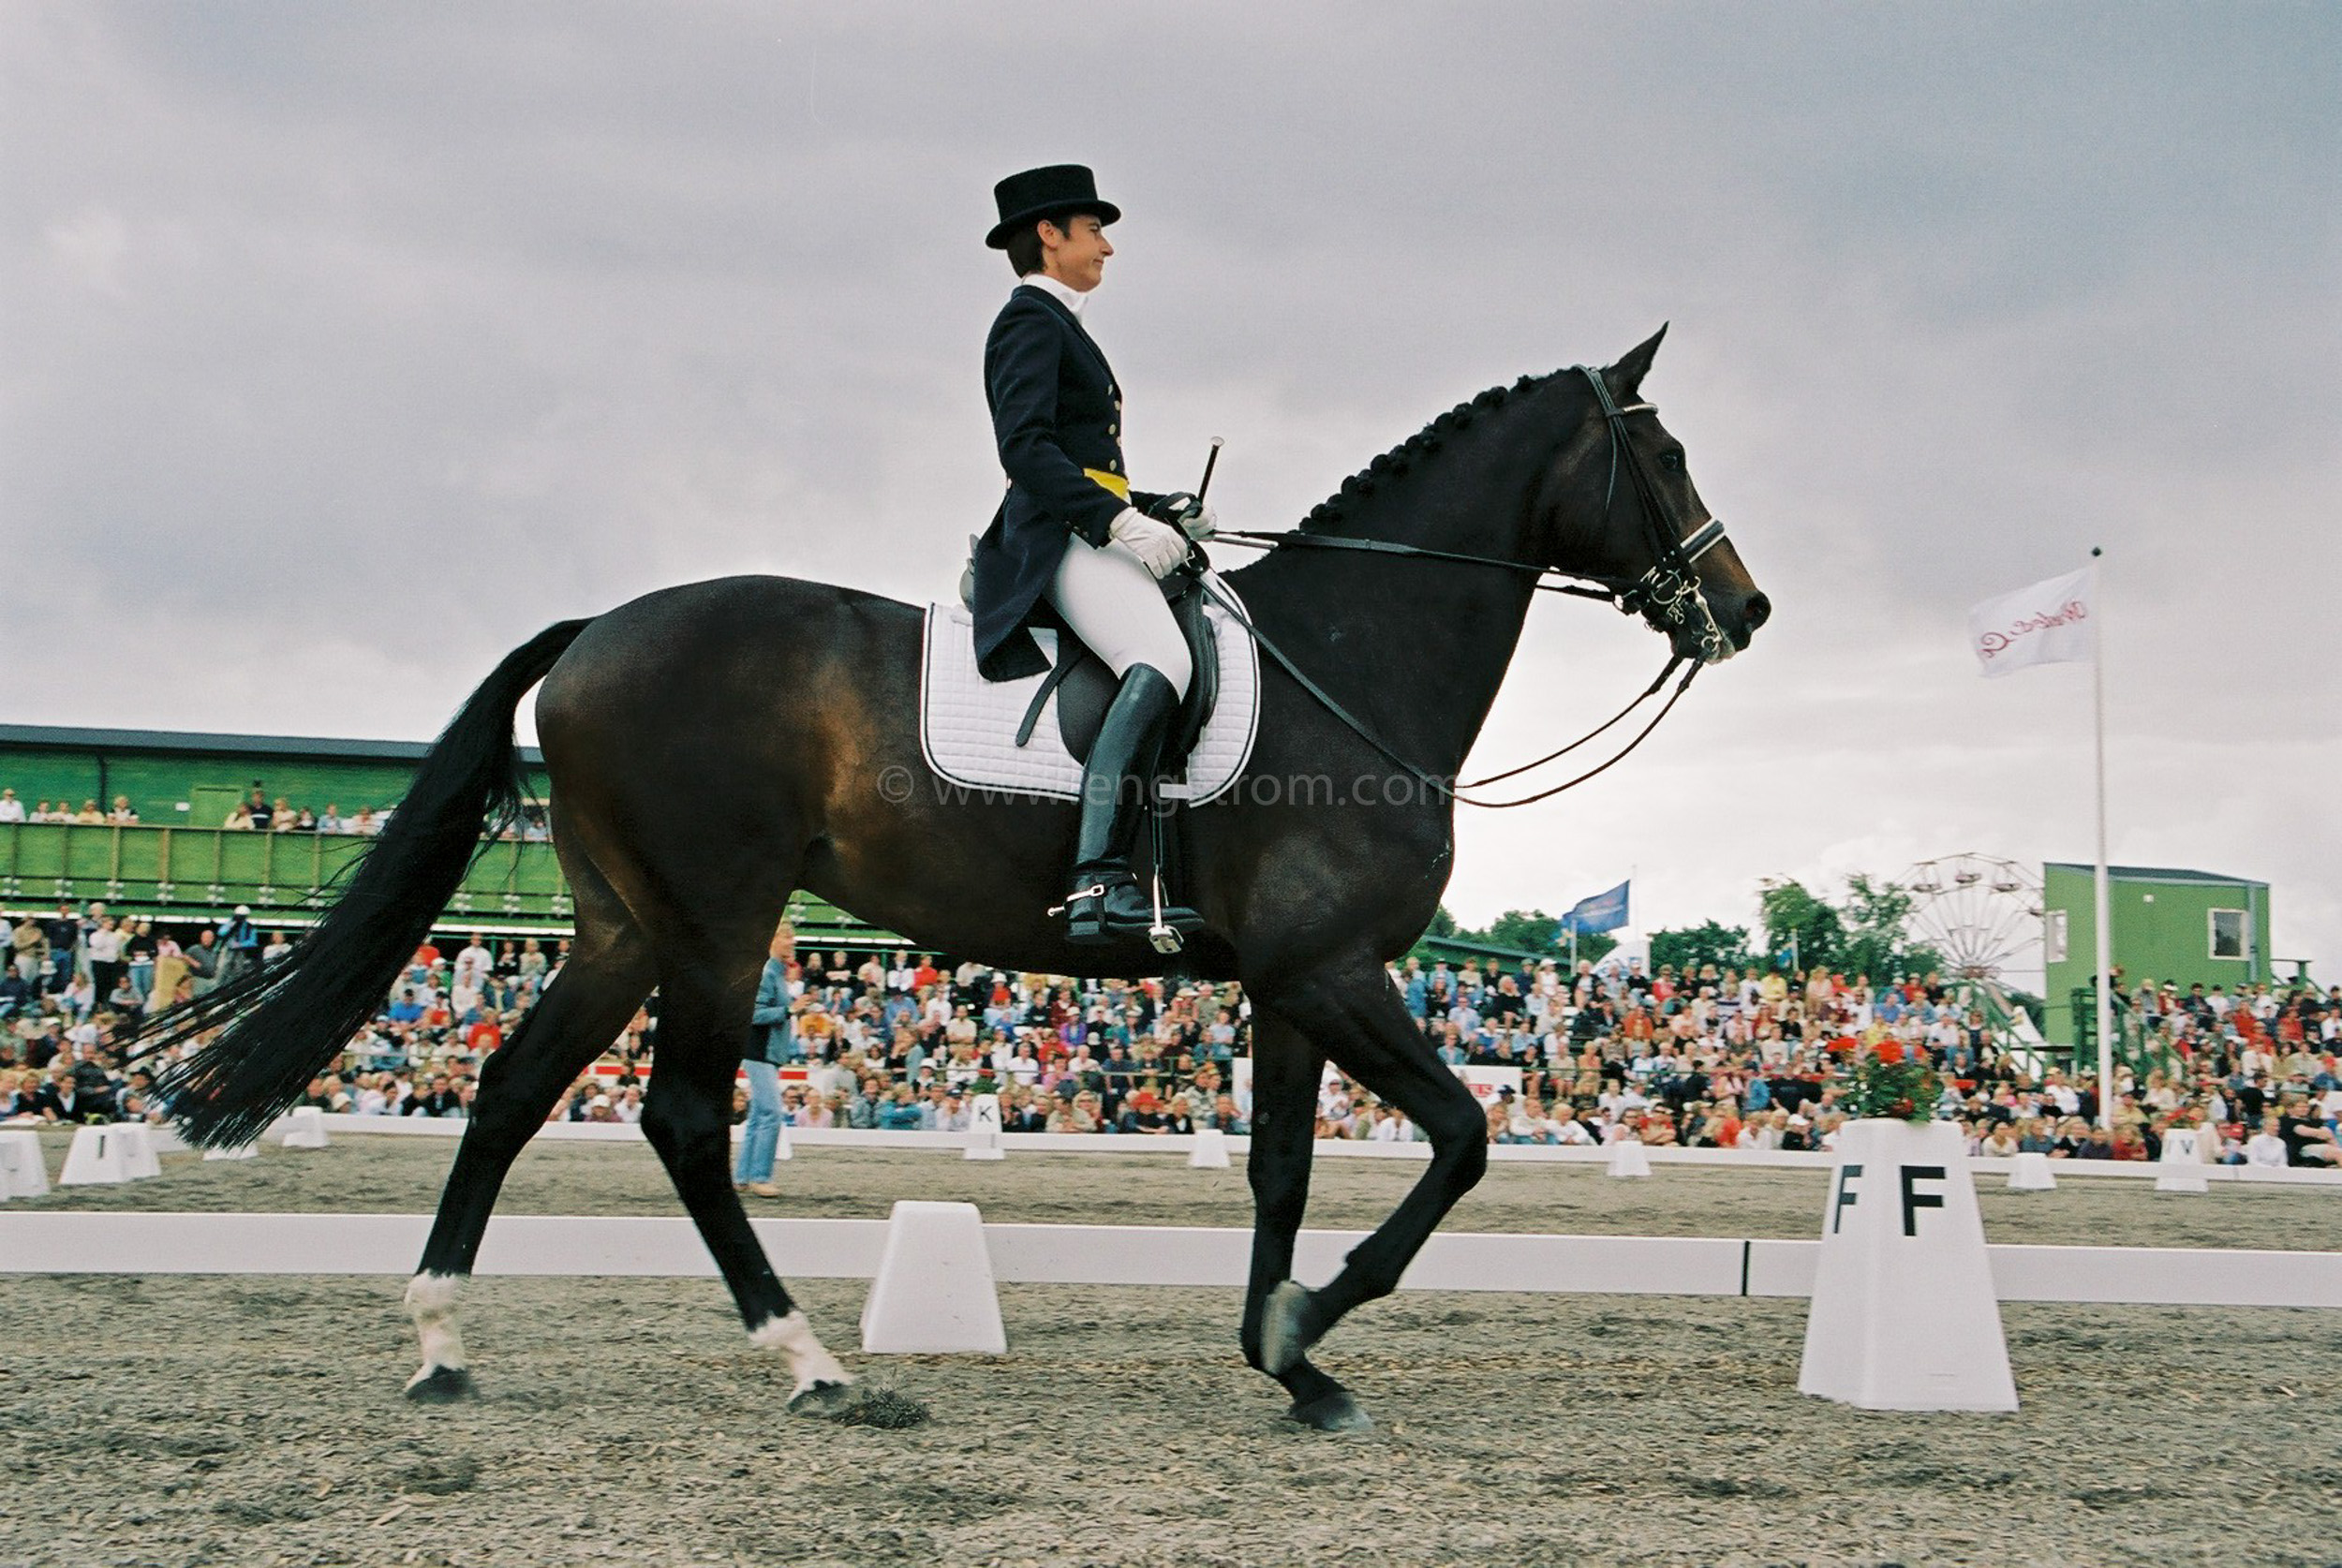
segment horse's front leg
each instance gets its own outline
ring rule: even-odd
[[[1292,1418],[1324,1430],[1343,1430],[1371,1427],[1371,1420],[1341,1383],[1281,1344],[1273,1349],[1281,1364],[1269,1365],[1270,1348],[1264,1345],[1263,1325],[1272,1293],[1290,1277],[1296,1236],[1306,1208],[1311,1173],[1316,1102],[1324,1058],[1298,1030],[1265,1009],[1255,1012],[1253,1100],[1248,1175],[1257,1211],[1240,1343],[1248,1364],[1275,1377],[1293,1398]]]
[[[1378,965],[1312,976],[1272,1004],[1299,1026],[1343,1070],[1385,1102],[1398,1106],[1432,1142],[1429,1167],[1395,1211],[1348,1255],[1341,1274],[1314,1292],[1286,1279],[1273,1287],[1260,1326],[1262,1366],[1273,1375],[1306,1364],[1306,1352],[1353,1308],[1391,1293],[1424,1242],[1456,1203],[1479,1181],[1488,1162],[1486,1118],[1469,1089],[1437,1056]]]

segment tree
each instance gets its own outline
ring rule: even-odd
[[[1678,973],[1697,973],[1705,965],[1714,964],[1719,969],[1753,968],[1756,961],[1748,950],[1749,934],[1745,927],[1724,925],[1712,920],[1697,927],[1677,931],[1653,932],[1651,941],[1651,967],[1654,973],[1662,966],[1672,965]]]
[[[1542,956],[1567,957],[1572,945],[1567,935],[1559,930],[1560,920],[1540,910],[1505,911],[1478,938],[1490,944],[1535,953]],[[1580,934],[1576,942],[1577,956],[1582,960],[1598,960],[1617,947],[1616,938],[1608,932]]]
[[[1541,957],[1566,958],[1570,946],[1567,937],[1557,933],[1558,919],[1539,910],[1505,911],[1484,930],[1461,927],[1443,904],[1426,933],[1426,937],[1446,937],[1457,940],[1536,954]],[[1598,959],[1616,948],[1616,939],[1608,933],[1589,933],[1578,938],[1578,956],[1582,959]]]
[[[1914,901],[1906,890],[1859,873],[1848,877],[1845,898],[1834,906],[1790,879],[1767,879],[1761,887],[1760,907],[1772,961],[1802,969],[1822,969],[1884,984],[1898,976],[1920,978],[1941,968],[1941,956],[1929,947],[1906,945],[1905,927]]]
[[[1800,969],[1836,968],[1844,932],[1837,911],[1793,879],[1768,879],[1762,881],[1759,903],[1771,963]]]
[[[1504,946],[1542,954],[1551,953],[1560,945],[1555,939],[1557,920],[1542,911],[1512,910],[1501,914],[1481,936],[1490,945]]]
[[[1567,957],[1572,946],[1566,934],[1560,931],[1558,919],[1540,910],[1505,910],[1479,938],[1490,944],[1534,953],[1542,956]],[[1616,939],[1608,933],[1588,933],[1579,936],[1575,949],[1579,959],[1597,960],[1616,947]]]
[[[1914,903],[1911,894],[1892,883],[1874,882],[1868,876],[1858,873],[1848,878],[1848,893],[1840,916],[1845,936],[1837,957],[1839,968],[1849,976],[1866,975],[1875,984],[1884,984],[1897,975],[1918,978],[1940,967],[1940,958],[1932,949],[1905,947],[1905,926]]]

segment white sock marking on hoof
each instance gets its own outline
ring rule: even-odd
[[[414,1276],[407,1290],[404,1302],[418,1329],[423,1366],[407,1386],[411,1387],[437,1368],[463,1370],[467,1364],[456,1315],[457,1304],[465,1280],[463,1276],[427,1273]]]
[[[779,1347],[787,1355],[794,1382],[793,1396],[801,1395],[821,1383],[850,1384],[855,1380],[818,1340],[802,1310],[793,1310],[786,1316],[768,1320],[749,1334],[752,1344],[760,1349]]]

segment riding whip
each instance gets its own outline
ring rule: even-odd
[[[1207,495],[1218,457],[1224,441],[1224,437],[1213,436],[1211,440],[1206,466],[1196,493],[1196,499],[1200,502]]]

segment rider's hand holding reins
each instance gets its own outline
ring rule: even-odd
[[[1193,540],[1207,540],[1215,536],[1217,524],[1216,513],[1198,495],[1181,492],[1156,498],[1145,510],[1148,516],[1179,528]]]
[[[1145,515],[1134,509],[1125,508],[1109,525],[1109,538],[1132,551],[1153,578],[1160,580],[1180,566],[1188,552],[1188,538],[1176,526]]]

